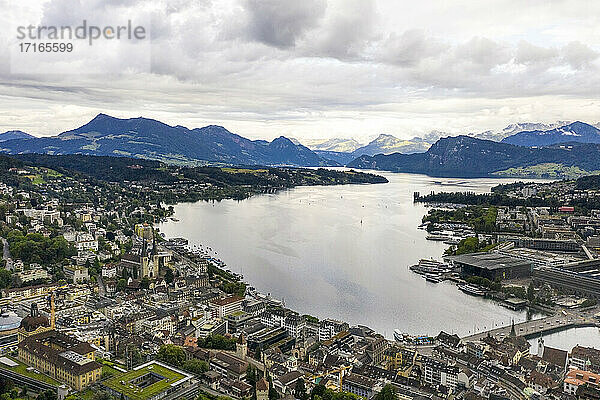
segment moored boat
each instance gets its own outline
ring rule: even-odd
[[[473,285],[467,284],[460,284],[462,285],[458,285],[459,290],[463,291],[465,293],[475,296],[483,296],[485,295],[485,291]]]
[[[440,283],[442,280],[440,276],[441,275],[427,274],[425,276],[426,281],[433,283]]]

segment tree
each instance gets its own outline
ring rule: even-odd
[[[305,400],[309,399],[308,398],[304,381],[302,378],[299,378],[296,383],[294,390],[294,394],[296,399]]]
[[[249,385],[250,384],[253,388],[255,387],[258,380],[258,376],[256,370],[253,366],[252,364],[249,364],[246,371],[246,379]]]
[[[141,351],[136,347],[135,347],[130,350],[129,355],[131,358],[131,362],[133,366],[136,366],[142,363],[143,359]]]
[[[535,298],[535,294],[533,282],[530,282],[530,283],[527,289],[527,297],[529,301],[533,301]]]
[[[269,400],[277,400],[281,397],[280,396],[276,389],[271,386],[269,388]]]
[[[202,360],[196,359],[192,359],[185,361],[183,364],[183,369],[184,369],[197,375],[201,375],[208,371],[209,370],[209,366],[207,362]]]
[[[149,289],[150,285],[150,281],[148,277],[144,276],[146,277],[143,277],[140,283],[140,287],[143,289]]]
[[[160,347],[157,357],[158,360],[177,367],[182,367],[186,357],[184,350],[180,347],[172,344],[168,344]]]
[[[125,290],[125,289],[127,285],[127,281],[124,279],[119,279],[119,281],[117,283],[117,291],[121,291]]]
[[[115,400],[115,397],[105,392],[97,392],[92,396],[92,400]]]
[[[310,398],[313,400],[315,400],[315,397],[322,398],[322,397],[326,390],[325,386],[321,383],[319,384],[314,386],[310,394]]]
[[[11,286],[12,278],[11,273],[10,271],[3,268],[0,268],[0,288],[5,289],[3,288],[7,288]]]
[[[396,389],[391,385],[388,384],[384,386],[384,387],[381,391],[374,396],[374,400],[396,400]]]
[[[174,280],[174,276],[173,271],[169,268],[167,268],[167,270],[165,274],[165,281],[169,284],[173,282]]]
[[[280,397],[279,393],[277,391],[273,386],[272,379],[270,375],[267,377],[269,384],[269,391],[268,396],[269,394],[269,400],[278,400]]]
[[[11,391],[14,386],[14,385],[13,381],[7,378],[1,377],[0,378],[0,393],[7,393]]]
[[[36,400],[57,400],[57,396],[56,392],[51,390],[47,390],[39,394],[36,398]]]

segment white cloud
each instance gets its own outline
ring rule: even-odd
[[[11,75],[7,48],[15,45],[13,30],[0,34],[0,131],[17,128],[36,134],[51,134],[77,126],[101,111],[121,116],[146,116],[193,127],[211,123],[221,124],[246,136],[270,138],[283,134],[298,137],[354,136],[365,137],[383,132],[407,137],[436,129],[456,133],[496,129],[513,122],[586,119],[592,123],[599,119],[596,98],[600,88],[598,52],[600,3],[569,1],[523,3],[515,0],[406,2],[391,0],[312,0],[308,1],[242,0],[153,0],[106,1],[50,0],[39,6],[37,1],[0,0],[1,8],[11,10],[0,18],[5,27],[19,24],[77,24],[84,18],[106,24],[125,15],[151,15],[151,74],[135,70],[131,73],[92,75]],[[82,61],[81,69],[92,67],[100,60],[109,60],[114,70],[131,65],[133,54],[105,53],[99,45],[97,56]]]

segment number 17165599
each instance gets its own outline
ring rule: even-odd
[[[35,53],[44,53],[73,52],[73,43],[65,43],[37,42],[23,42],[19,44],[19,48],[22,53],[34,52]]]

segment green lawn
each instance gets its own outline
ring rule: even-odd
[[[96,361],[101,364],[102,364],[102,372],[103,376],[108,373],[112,376],[121,375],[123,374],[123,372],[115,368],[115,366],[126,370],[125,366],[111,361],[100,358],[97,358]]]
[[[257,174],[266,173],[269,171],[265,169],[256,169],[236,168],[221,168],[222,171],[225,172],[237,174],[242,173],[253,174]]]
[[[167,389],[171,384],[184,378],[185,376],[173,370],[161,366],[156,363],[138,370],[133,370],[110,378],[102,384],[132,399],[143,400],[151,397]],[[147,387],[141,388],[128,382],[134,379],[146,374],[150,372],[154,372],[166,378]]]
[[[67,400],[93,400],[96,394],[96,391],[92,389],[88,388],[84,390],[70,395],[65,399]]]
[[[110,375],[111,376],[115,376],[123,374],[124,373],[116,369],[111,366],[106,364],[102,364],[102,376],[106,376]]]
[[[21,375],[29,377],[52,385],[58,386],[61,384],[54,379],[46,375],[41,373],[37,373],[33,371],[28,371],[27,369],[28,367],[17,359],[13,357],[7,357],[20,365],[14,367],[10,367],[0,363],[0,368],[12,371]]]
[[[34,175],[24,175],[31,180],[32,184],[37,185],[44,184],[45,182],[45,181],[42,175],[38,174]]]

